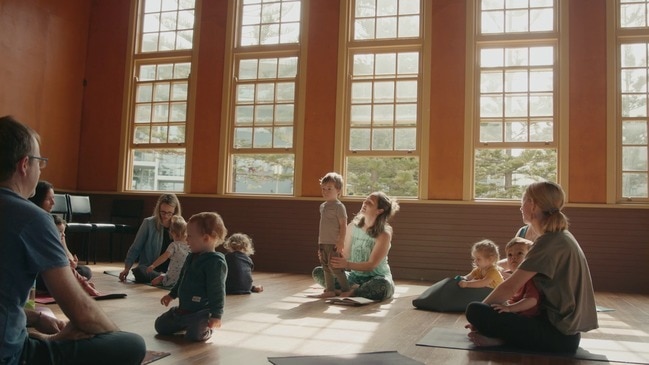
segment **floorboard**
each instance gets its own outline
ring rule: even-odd
[[[157,365],[184,364],[269,364],[267,357],[284,356],[348,354],[367,352],[395,350],[403,355],[427,364],[544,364],[563,365],[604,364],[604,362],[563,359],[549,357],[499,353],[490,353],[415,346],[416,342],[435,326],[463,328],[466,320],[462,314],[429,312],[414,309],[410,302],[432,284],[427,282],[398,281],[394,300],[380,304],[358,307],[336,306],[305,296],[321,291],[308,275],[254,272],[255,284],[264,286],[264,293],[227,297],[223,324],[207,343],[187,343],[180,337],[167,337],[157,336],[153,327],[154,319],[166,310],[159,302],[166,290],[145,285],[119,282],[117,278],[104,274],[103,270],[115,270],[121,267],[117,264],[101,263],[89,266],[93,269],[93,281],[102,293],[126,293],[128,298],[99,301],[100,305],[122,330],[136,332],[143,336],[150,350],[171,352],[171,355],[153,363]],[[596,293],[597,305],[615,309],[615,311],[599,313],[600,329],[584,334],[584,338],[613,339],[649,343],[649,296],[632,294]],[[64,316],[56,304],[48,305],[58,316]]]

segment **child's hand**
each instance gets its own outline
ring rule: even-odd
[[[221,319],[215,318],[210,318],[208,321],[208,327],[211,328],[220,328],[221,326]]]
[[[161,298],[160,303],[165,306],[168,306],[171,301],[173,301],[173,298],[169,295],[167,294]]]
[[[342,243],[338,244],[336,244],[335,248],[335,252],[341,255],[341,257],[344,249],[344,244]]]
[[[463,327],[467,329],[468,329],[472,332],[476,331],[476,328],[470,323],[467,324]]]
[[[149,273],[153,272],[154,268],[153,266],[148,266],[146,272]]]
[[[466,288],[468,285],[467,281],[466,280],[462,280],[458,282],[458,286],[462,288]]]
[[[491,307],[498,312],[501,313],[511,312],[511,310],[510,306],[506,303],[502,304],[492,304]]]

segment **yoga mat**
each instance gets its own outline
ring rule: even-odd
[[[144,365],[149,364],[155,361],[170,355],[171,354],[167,352],[155,351],[151,351],[147,350],[144,358],[141,364]]]
[[[610,362],[617,362],[639,364],[649,364],[649,346],[645,343],[624,341],[589,339],[581,339],[579,348],[575,354],[565,354],[534,352],[514,348],[505,346],[493,347],[476,347],[467,337],[468,330],[464,329],[435,327],[415,345],[420,346],[438,347],[454,349],[525,354],[559,357],[586,360]]]
[[[115,299],[124,298],[128,295],[124,293],[113,293],[109,294],[101,294],[98,296],[92,296],[90,297],[96,300],[100,300]],[[49,296],[37,295],[35,299],[35,302],[41,304],[52,304],[56,303],[56,301],[53,297]]]
[[[387,351],[383,352],[378,352],[343,355],[321,356],[301,356],[279,357],[269,357],[268,361],[275,365],[343,365],[347,364],[362,365],[422,365],[423,363],[404,356],[395,351]]]

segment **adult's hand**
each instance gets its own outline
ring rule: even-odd
[[[126,281],[129,271],[128,269],[124,269],[124,270],[120,272],[119,276],[119,280],[123,282],[124,281]]]

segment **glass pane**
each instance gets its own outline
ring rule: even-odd
[[[234,144],[234,148],[252,148],[252,128],[235,128]]]
[[[620,70],[620,87],[622,93],[630,93],[647,92],[647,70],[643,68],[644,69],[624,69]]]
[[[272,124],[273,120],[274,112],[274,105],[258,105],[255,110],[255,114],[254,125],[265,125]]]
[[[530,109],[529,113],[531,117],[538,116],[550,116],[554,115],[553,110],[553,95],[532,95],[530,98]]]
[[[507,121],[505,124],[505,142],[528,142],[527,131],[528,133],[527,126],[527,122],[523,120],[519,121]]]
[[[644,95],[621,95],[621,113],[622,117],[647,117],[647,98],[646,94]]]
[[[503,117],[503,98],[499,96],[482,96],[480,99],[480,117]]]
[[[383,102],[394,102],[394,82],[390,81],[384,82],[376,82],[374,86],[374,103]]]
[[[530,11],[530,31],[534,32],[545,31],[552,31],[554,28],[554,13],[553,9],[534,9]]]
[[[395,117],[395,124],[398,126],[416,126],[417,122],[417,104],[401,104],[396,106]]]
[[[254,103],[255,99],[255,85],[249,84],[238,84],[236,87],[236,104],[243,104]]]
[[[136,101],[137,102],[148,102],[152,101],[152,85],[150,84],[142,84],[137,86]]]
[[[530,142],[553,142],[553,123],[551,119],[547,121],[536,121],[530,123]]]
[[[388,54],[376,54],[376,62],[375,67],[376,65],[375,75],[394,75],[396,71],[396,53],[390,53]]]
[[[133,164],[131,168],[131,175],[132,179],[128,188],[130,190],[145,191],[171,191],[182,192],[184,188],[185,162],[185,149],[156,149],[154,150],[132,150],[132,157]]]
[[[257,59],[247,59],[245,60],[240,60],[239,65],[239,72],[238,76],[240,80],[257,79],[257,66],[258,62]]]
[[[391,103],[390,105],[374,105],[373,126],[392,126],[394,123],[394,107]]]
[[[544,91],[551,92],[555,89],[553,87],[554,81],[554,74],[552,70],[544,71],[546,70],[530,70],[529,77],[530,75],[529,86],[529,91]]]
[[[623,146],[622,151],[622,169],[626,171],[642,171],[646,172],[648,169],[647,156],[647,147]]]
[[[171,100],[187,100],[188,92],[188,86],[186,82],[182,82],[184,83],[173,83],[171,86]]]
[[[511,71],[505,71],[505,92],[524,92],[528,91],[528,71],[521,71],[513,70]]]
[[[480,93],[486,93],[503,92],[503,75],[502,71],[481,71],[480,86]]]
[[[646,12],[646,4],[620,4],[620,24],[622,28],[644,27],[647,25]]]
[[[173,125],[169,127],[169,137],[168,139],[169,143],[184,143],[185,141],[185,126],[183,125]]]
[[[395,150],[408,151],[412,151],[416,150],[416,128],[399,128],[395,130]]]
[[[419,35],[419,16],[410,16],[406,17],[400,17],[398,25],[398,38],[416,37],[420,36]]]
[[[376,27],[376,38],[378,39],[397,38],[397,17],[388,17],[386,18],[377,18],[376,21],[377,26]]]
[[[634,67],[647,67],[647,48],[646,44],[643,43],[639,44],[621,44],[621,65],[623,68]]]
[[[393,143],[393,129],[372,129],[372,150],[391,150],[394,148]]]
[[[294,159],[293,155],[287,154],[267,154],[249,155],[235,154],[232,158],[232,164],[233,170],[230,184],[230,191],[234,193],[263,194],[271,194],[292,195],[294,183]]]
[[[635,197],[640,198],[645,198],[649,197],[648,182],[648,177],[646,173],[622,173],[622,197],[633,198]]]
[[[293,124],[294,118],[294,104],[278,104],[275,109],[275,122],[278,124]]]
[[[291,148],[293,145],[293,127],[274,127],[274,131],[273,148]]]
[[[183,102],[175,102],[177,103],[173,103],[169,106],[171,107],[170,112],[170,121],[175,122],[186,122],[186,116],[187,104]]]
[[[419,192],[419,161],[417,157],[348,157],[346,163],[346,187],[343,193],[348,196],[359,196],[364,197],[376,191],[382,191],[391,196],[398,197],[417,197]]]
[[[409,102],[415,102],[418,100],[417,85],[417,81],[400,81],[396,83],[396,97],[395,101],[398,103]]]
[[[254,106],[237,106],[235,109],[235,125],[252,125],[253,120]]]
[[[149,104],[146,104],[142,105],[136,105],[135,118],[135,123],[149,123],[151,120],[151,105]]]
[[[152,126],[151,129],[151,143],[167,143],[168,133],[168,127],[166,126]]]
[[[253,148],[271,148],[273,140],[272,137],[272,128],[253,128]]]
[[[622,143],[626,145],[633,144],[640,144],[645,145],[648,143],[647,132],[647,121],[626,121],[622,123]]]
[[[370,105],[353,105],[351,108],[351,112],[350,121],[352,126],[369,125],[371,121],[372,110]]]
[[[556,181],[557,173],[557,158],[556,151],[552,149],[476,149],[474,165],[474,174],[475,178],[474,195],[475,199],[505,199],[520,200],[525,189],[530,183],[543,180]]]
[[[370,150],[370,128],[354,128],[350,130],[350,151],[366,151]]]
[[[503,142],[503,124],[500,122],[494,122],[484,121],[480,123],[480,143],[499,142]]]
[[[371,102],[372,94],[372,82],[353,82],[351,86],[351,101],[353,104],[358,103],[366,103]]]
[[[134,131],[134,136],[133,143],[137,144],[140,143],[149,143],[150,141],[150,127],[148,126],[137,126]]]

